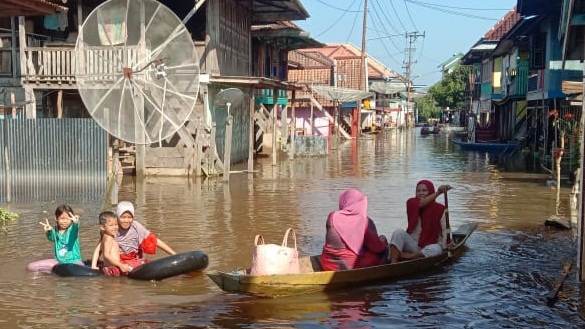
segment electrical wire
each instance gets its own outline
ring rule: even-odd
[[[320,0],[313,0],[320,3],[326,6],[340,11],[349,12],[364,12],[361,10],[355,10],[355,11],[342,8],[334,6],[330,4]],[[350,6],[351,8],[351,5]]]
[[[349,8],[351,8],[355,4],[357,0],[353,0],[351,4],[349,5],[347,9],[338,9],[344,12],[328,27],[320,33],[315,36],[319,37],[326,33],[333,28],[336,24],[340,22],[341,20],[345,15],[346,14],[350,12],[364,12],[362,11],[350,11]],[[321,3],[325,4],[331,7],[332,8],[337,9],[339,8],[334,7],[329,5],[319,0],[315,0]]]
[[[392,1],[390,1],[390,4],[395,15],[397,19],[397,20],[404,31],[406,31],[407,30],[402,22],[402,20],[400,18],[401,15],[398,14],[398,12],[395,7]]]
[[[346,41],[346,43],[351,43],[349,42],[352,35],[355,27],[357,23],[358,17],[362,15],[359,15],[359,12],[356,12],[354,18],[353,22],[348,34]],[[363,7],[363,1],[360,2],[360,7]],[[363,14],[363,11],[362,12]]]
[[[477,10],[472,8],[461,8],[445,6],[440,6],[423,2],[416,1],[412,0],[404,0],[404,1],[424,7],[438,11],[459,16],[463,16],[471,18],[494,21],[498,21],[500,19],[497,19],[481,16],[469,14],[462,12],[455,11],[444,8],[451,8],[471,10]],[[499,9],[500,11],[506,9]],[[495,10],[497,9],[492,9]]]
[[[398,50],[398,53],[403,53],[396,44],[392,38],[393,37],[402,35],[402,33],[392,35],[387,33],[383,26],[382,26],[381,30],[376,30],[372,29],[371,30],[375,31],[379,38],[371,39],[370,40],[388,39],[394,48]],[[372,22],[375,27],[377,27],[376,19],[384,26],[384,22],[381,17],[379,13],[384,11],[379,10],[373,10],[374,15],[372,15]],[[386,54],[389,58],[391,60],[400,66],[401,65],[394,57],[389,50],[386,42],[382,42],[381,44],[384,49]],[[373,6],[378,6],[378,8],[381,8],[378,0],[374,0]],[[380,32],[384,30],[383,34]]]
[[[485,8],[465,7],[461,7],[444,5],[440,5],[429,3],[419,1],[411,0],[404,0],[404,2],[409,2],[417,4],[422,4],[431,6],[435,7],[439,7],[455,9],[469,10],[478,11],[503,11],[508,10],[510,9],[505,9]]]
[[[414,28],[414,30],[418,30],[418,29],[415,24],[409,9],[407,3],[407,1],[405,0],[404,2],[404,6],[407,13],[410,21]]]

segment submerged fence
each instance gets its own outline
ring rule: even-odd
[[[65,118],[61,119],[5,119],[0,119],[0,203],[14,202],[18,203],[35,202],[58,202],[79,203],[98,202],[103,198],[106,188],[107,166],[107,133],[92,119]]]

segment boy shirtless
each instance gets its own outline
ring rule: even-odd
[[[116,214],[110,211],[100,213],[99,219],[101,234],[101,248],[95,250],[102,254],[104,259],[104,266],[101,270],[103,274],[113,276],[127,275],[133,268],[133,267],[120,259],[120,249],[118,244],[115,239],[118,229],[118,222]],[[97,268],[97,263],[92,262],[92,267]],[[99,253],[97,257],[93,257],[94,261],[99,258]]]

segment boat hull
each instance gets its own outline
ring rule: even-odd
[[[454,233],[455,247],[450,251],[446,251],[438,256],[357,269],[337,271],[320,271],[319,255],[304,257],[300,258],[301,274],[251,276],[248,270],[236,270],[231,272],[211,271],[206,274],[223,290],[229,292],[249,294],[268,297],[275,297],[319,291],[332,290],[359,285],[366,285],[378,282],[391,280],[414,275],[436,268],[460,255],[465,249],[465,242],[469,236],[475,229],[478,224],[470,223],[461,227]]]
[[[501,152],[510,151],[514,150],[518,148],[518,143],[499,143],[477,142],[468,142],[462,141],[452,140],[455,144],[460,146],[461,150],[477,151],[492,152]]]

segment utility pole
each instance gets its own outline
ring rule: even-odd
[[[367,78],[366,79],[367,73],[366,48],[366,38],[367,16],[367,8],[368,0],[364,0],[363,24],[362,35],[361,57],[360,66],[360,80],[359,89],[364,91],[368,91]],[[361,103],[363,100],[358,101],[360,102],[356,102],[358,106],[357,111],[357,132],[356,137],[358,141],[362,131],[361,120]]]
[[[366,77],[367,72],[366,61],[366,37],[367,15],[367,5],[368,1],[364,0],[363,24],[362,36],[361,57],[360,83],[359,88],[364,91],[368,91]]]
[[[417,63],[412,58],[414,50],[417,49],[413,46],[418,37],[425,37],[424,31],[423,34],[418,33],[418,30],[413,32],[406,32],[405,35],[407,39],[408,46],[406,50],[407,52],[407,59],[405,65],[406,87],[406,91],[407,95],[406,100],[406,107],[405,124],[406,128],[409,128],[410,106],[410,101],[411,79],[411,68],[414,63]]]

